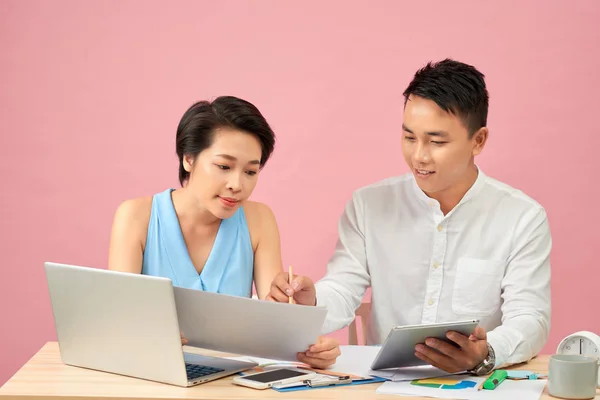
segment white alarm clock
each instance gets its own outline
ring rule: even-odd
[[[587,331],[580,331],[569,335],[562,340],[559,344],[556,351],[557,354],[570,354],[581,355],[600,359],[600,336],[594,333]],[[597,383],[600,388],[600,374]]]

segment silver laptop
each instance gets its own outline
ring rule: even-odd
[[[62,362],[68,365],[81,367],[186,387],[196,385],[253,368],[258,364],[213,357],[202,356],[183,352],[171,279],[46,262],[45,268]]]

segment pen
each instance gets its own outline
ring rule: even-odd
[[[293,278],[292,266],[290,264],[288,271],[288,275],[289,275],[288,279],[288,283],[291,285]],[[291,296],[289,296],[289,304],[293,304],[294,300],[293,299],[293,295]]]
[[[483,389],[489,390],[493,390],[494,389],[507,378],[508,374],[506,370],[496,370],[483,384]]]
[[[310,387],[314,388],[315,387],[334,386],[339,385],[343,385],[352,383],[352,379],[348,376],[340,376],[342,377],[337,377],[337,379],[329,380],[305,380],[304,383]]]

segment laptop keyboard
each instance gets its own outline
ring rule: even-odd
[[[186,370],[187,376],[189,380],[194,380],[200,377],[224,371],[224,369],[217,368],[206,366],[199,365],[195,364],[186,363]]]

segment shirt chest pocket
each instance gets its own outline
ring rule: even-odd
[[[458,315],[478,317],[489,316],[499,309],[501,301],[501,284],[504,273],[504,262],[497,260],[489,260],[470,258],[465,257],[458,260],[453,292],[452,303],[452,309],[454,313]]]

